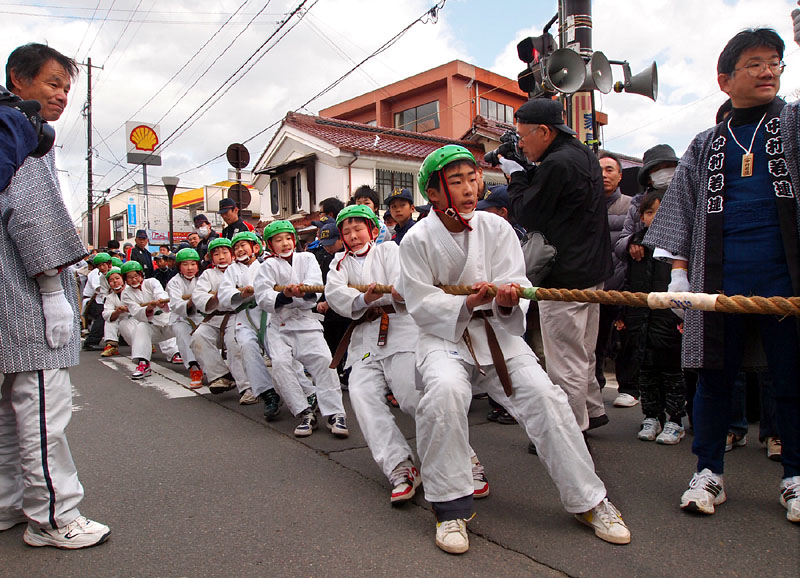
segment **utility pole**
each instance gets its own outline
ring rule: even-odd
[[[87,100],[84,110],[87,121],[87,228],[87,244],[94,245],[93,209],[94,207],[93,198],[93,168],[92,164],[93,160],[92,129],[92,70],[93,66],[89,56],[86,63],[82,65],[87,67]],[[104,69],[96,66],[94,68]]]

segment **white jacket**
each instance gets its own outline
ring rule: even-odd
[[[279,293],[273,289],[274,285],[304,284],[309,285],[322,285],[322,277],[319,265],[313,253],[293,253],[291,265],[286,259],[278,257],[267,258],[259,267],[255,277],[256,297],[260,306],[270,313],[269,326],[279,325],[282,330],[320,330],[322,316],[311,311],[316,306],[316,299],[293,298],[292,302],[276,307],[276,303]]]
[[[166,312],[163,308],[157,306],[154,310],[153,315],[149,317],[146,314],[146,308],[140,304],[158,300],[169,299],[169,296],[158,280],[154,278],[144,279],[139,288],[133,288],[127,284],[122,293],[122,300],[124,304],[128,306],[131,316],[138,321],[147,322],[159,326],[168,326],[170,317],[168,304]]]
[[[181,320],[190,320],[196,324],[201,322],[203,317],[197,311],[196,306],[189,310],[188,306],[188,299],[184,299],[184,295],[192,295],[197,283],[197,276],[187,281],[184,276],[179,273],[167,283],[166,290],[170,299],[170,319],[171,323],[175,323]]]

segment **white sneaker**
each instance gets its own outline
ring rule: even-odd
[[[479,499],[487,497],[490,492],[490,488],[487,477],[486,477],[484,468],[476,456],[471,457],[472,465],[472,472],[474,488],[473,499]]]
[[[295,437],[306,437],[312,435],[313,430],[317,428],[317,421],[316,416],[310,408],[300,414],[300,422],[296,427],[293,433]]]
[[[747,442],[747,434],[737,434],[732,432],[728,432],[726,439],[725,452],[730,452],[736,447],[741,447],[746,446]]]
[[[677,445],[685,436],[685,429],[679,424],[671,421],[667,421],[664,426],[662,433],[655,440],[657,444],[672,445]]]
[[[466,528],[466,520],[462,519],[456,519],[443,522],[437,522],[436,527],[436,545],[441,549],[446,552],[454,554],[459,554],[467,552],[469,548],[469,540]]]
[[[591,510],[582,514],[575,514],[575,518],[580,522],[594,529],[596,536],[605,541],[615,544],[629,544],[631,539],[630,533],[619,512],[606,497],[600,503]]]
[[[239,404],[244,405],[250,405],[255,404],[259,402],[259,398],[257,396],[253,395],[252,390],[248,388],[242,394],[239,401]]]
[[[337,413],[328,417],[327,422],[327,426],[333,435],[340,438],[347,438],[349,435],[349,431],[346,422],[346,417],[344,413]]]
[[[790,478],[786,478],[781,481],[780,488],[780,502],[787,510],[787,519],[791,522],[797,523],[800,522],[800,476],[795,476]]]
[[[695,473],[689,485],[689,488],[682,494],[680,507],[684,510],[712,515],[715,511],[715,506],[723,503],[727,500],[724,488],[723,476],[712,473],[707,467],[700,472]]]
[[[19,514],[13,517],[8,519],[0,520],[0,531],[4,531],[12,528],[17,525],[28,521],[27,517],[21,512]]]
[[[416,488],[420,485],[421,481],[418,470],[408,459],[396,466],[388,478],[393,487],[390,500],[392,504],[405,502],[411,499],[415,494]]]
[[[641,423],[640,430],[637,435],[637,439],[644,441],[653,441],[662,432],[662,428],[661,424],[657,418],[645,418]]]
[[[613,403],[614,407],[633,407],[639,404],[639,399],[629,394],[625,393],[620,393],[615,399]]]
[[[58,530],[39,528],[29,524],[23,536],[24,543],[34,547],[51,546],[64,549],[75,549],[89,547],[103,543],[110,536],[110,529],[102,524],[88,519],[80,515],[76,520]]]

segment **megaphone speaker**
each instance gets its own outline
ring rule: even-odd
[[[553,52],[546,61],[546,84],[556,91],[564,93],[571,94],[580,89],[586,78],[586,67],[580,55],[571,49],[566,48],[562,48]]]
[[[612,89],[613,85],[613,79],[611,67],[607,58],[603,53],[598,51],[593,53],[592,57],[586,65],[585,80],[578,92],[597,90],[605,94],[609,93]]]
[[[624,84],[619,82],[614,85],[615,92],[624,92],[642,95],[657,101],[658,91],[657,64],[653,62],[650,67],[631,77],[630,68],[627,61],[623,66],[625,78]]]

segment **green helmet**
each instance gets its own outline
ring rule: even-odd
[[[94,256],[92,260],[92,264],[96,266],[100,264],[110,262],[112,258],[111,255],[105,252],[99,252]]]
[[[123,262],[120,258],[112,256],[111,258],[111,262],[113,267],[121,268],[123,264]]]
[[[122,275],[122,272],[120,268],[115,266],[116,267],[113,267],[106,273],[105,278],[107,279],[113,274],[118,274]]]
[[[258,237],[254,232],[247,230],[249,231],[242,231],[235,234],[231,240],[231,247],[235,246],[239,241],[249,241],[255,244],[257,247],[256,255],[258,255],[262,252],[263,248],[261,242]]]
[[[450,163],[460,160],[467,160],[477,165],[473,154],[467,149],[459,145],[446,145],[431,153],[425,158],[421,165],[418,175],[418,183],[420,191],[425,200],[429,200],[426,191],[431,175],[440,170]]]
[[[201,261],[198,253],[195,249],[191,248],[184,248],[179,251],[176,255],[176,263],[180,263],[184,261]]]
[[[380,228],[380,221],[371,208],[365,205],[350,205],[342,209],[336,217],[336,221],[337,227],[341,228],[341,224],[347,219],[352,218],[362,218],[371,221],[375,227]]]
[[[296,231],[292,223],[286,220],[279,220],[271,223],[264,228],[263,235],[264,241],[268,243],[269,239],[274,236],[281,233],[290,233],[296,238]]]
[[[121,273],[124,277],[127,273],[136,271],[137,272],[143,272],[143,267],[138,261],[132,260],[124,263],[120,270]]]
[[[224,237],[219,237],[210,241],[208,245],[208,254],[212,253],[216,248],[221,247],[227,247],[228,249],[232,249],[232,244],[231,240]]]

